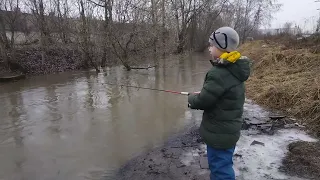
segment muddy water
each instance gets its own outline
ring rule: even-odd
[[[143,151],[158,145],[165,141],[169,136],[182,130],[187,126],[193,123],[193,118],[189,115],[185,96],[147,90],[138,89],[107,85],[107,83],[127,84],[140,86],[183,91],[197,91],[201,86],[205,73],[212,65],[201,56],[195,55],[186,58],[171,59],[166,63],[169,68],[156,70],[144,70],[127,72],[120,67],[110,68],[99,74],[92,72],[65,73],[53,75],[34,77],[22,81],[6,84],[0,84],[0,179],[52,180],[61,179],[73,180],[111,178],[114,171],[129,159]]]

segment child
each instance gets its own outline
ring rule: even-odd
[[[201,93],[196,93],[189,95],[188,99],[189,107],[193,109],[205,110],[204,111],[200,128],[200,134],[207,146],[207,154],[209,166],[211,172],[210,179],[213,180],[235,180],[235,174],[233,168],[233,155],[237,141],[239,140],[242,123],[243,106],[245,101],[245,89],[244,82],[248,79],[250,72],[250,65],[249,61],[246,57],[242,57],[236,50],[239,44],[239,35],[235,30],[229,27],[222,27],[215,31],[209,38],[210,47],[209,48],[210,54],[215,60],[211,62],[213,66],[206,75]]]

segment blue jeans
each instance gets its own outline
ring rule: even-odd
[[[224,149],[216,149],[209,146],[207,146],[207,154],[209,166],[211,172],[210,176],[210,180],[235,180],[235,174],[233,168],[233,155],[235,148],[236,147],[229,149],[222,150]]]

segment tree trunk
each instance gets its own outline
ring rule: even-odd
[[[180,27],[179,23],[180,25],[179,18],[179,14],[178,10],[177,3],[176,1],[172,1],[173,5],[173,7],[175,10],[174,16],[175,16],[176,29],[178,38],[178,42],[177,51],[175,52],[179,53],[183,52],[181,37]]]
[[[46,54],[48,42],[47,36],[48,38],[48,33],[46,31],[46,27],[44,11],[44,7],[43,0],[39,0],[39,13],[40,11],[39,17],[40,31],[41,36],[40,39],[40,46],[41,50],[42,64],[44,64],[46,59]]]
[[[251,0],[246,0],[245,16],[244,19],[245,23],[243,25],[243,30],[240,41],[243,43],[241,44],[245,43],[245,39],[246,40],[249,23],[248,20],[249,22],[249,15],[251,4]]]
[[[163,51],[162,55],[164,59],[165,58],[166,50],[166,29],[165,25],[166,21],[165,23],[166,18],[165,11],[165,0],[162,0],[161,8],[162,20],[162,47]]]
[[[3,64],[6,69],[9,69],[9,59],[7,53],[7,49],[6,49],[4,44],[1,42],[0,43],[0,50],[1,56],[3,60]]]
[[[82,35],[82,48],[84,56],[84,64],[85,68],[89,68],[89,62],[94,67],[97,72],[101,72],[100,71],[98,67],[94,62],[92,56],[92,49],[90,43],[90,39],[89,26],[85,15],[85,11],[84,4],[83,0],[80,0],[80,15],[82,22],[81,37]]]
[[[68,28],[66,27],[67,25],[66,23],[67,19],[66,15],[67,11],[66,13],[66,8],[64,8],[65,10],[65,15],[63,16],[61,11],[61,7],[60,0],[56,0],[56,5],[58,16],[59,22],[58,26],[60,33],[59,31],[61,41],[65,44],[68,44],[69,42],[69,41],[66,30]],[[67,4],[63,5],[66,6],[67,6]],[[66,1],[65,3],[67,3]]]
[[[105,67],[106,66],[107,56],[107,47],[108,31],[108,15],[107,0],[104,0],[105,4],[104,2],[104,18],[105,16],[104,25],[104,37],[102,50],[103,50],[101,62],[101,67]]]
[[[64,13],[62,17],[64,19],[63,30],[63,39],[65,43],[70,43],[71,41],[69,34],[70,34],[69,28],[70,28],[68,13],[69,11],[68,0],[65,0],[64,7],[63,5],[64,9]]]
[[[7,53],[9,52],[6,50],[10,49],[10,44],[6,35],[6,32],[4,20],[2,15],[0,15],[0,47],[1,55],[3,59],[3,61],[5,68],[9,68],[9,58]],[[1,8],[0,10],[1,12]]]
[[[178,54],[183,53],[184,49],[185,41],[184,42],[185,38],[185,29],[184,24],[181,30],[181,32],[179,32],[178,37],[178,41],[177,52]]]
[[[8,39],[6,35],[5,23],[4,22],[3,16],[0,16],[0,43],[3,44],[3,45],[5,48],[6,49],[10,48],[10,44]],[[0,10],[1,12],[1,8]]]
[[[87,31],[87,25],[85,13],[83,0],[80,0],[80,7],[81,9],[80,14],[82,22],[81,36],[82,40],[82,48],[84,55],[84,64],[85,68],[89,68],[89,62],[88,64],[89,58],[88,46]]]
[[[49,32],[48,34],[46,23],[44,11],[44,7],[43,0],[39,0],[39,6],[40,18],[39,16],[40,22],[39,21],[40,25],[40,30],[44,39],[45,39],[45,41],[48,41],[49,39]],[[48,42],[44,42],[46,43]]]
[[[194,15],[193,18],[191,20],[191,27],[189,29],[190,36],[188,37],[190,38],[189,41],[190,44],[189,45],[190,50],[193,50],[195,47],[195,41],[196,43],[195,38],[196,38],[195,34],[197,29],[196,30],[197,26],[196,22],[196,18]]]
[[[151,0],[151,7],[152,11],[151,9],[152,25],[152,32],[154,33],[152,33],[154,37],[153,38],[153,54],[154,52],[153,56],[155,65],[158,65],[157,50],[157,43],[158,39],[157,24],[156,3],[155,1],[157,0]]]
[[[102,42],[104,43],[103,47],[104,45],[103,50],[101,62],[101,67],[106,67],[107,57],[108,52],[107,54],[106,42]]]
[[[110,53],[109,51],[110,47],[107,45],[110,43],[110,39],[109,34],[111,33],[112,15],[112,8],[113,4],[112,0],[104,0],[105,4],[104,5],[104,12],[105,16],[104,29],[104,37],[103,48],[103,52],[101,62],[101,66],[104,67],[106,66],[107,57]]]
[[[14,38],[15,32],[15,31],[14,27],[11,27],[11,33],[10,46],[13,47],[14,46],[15,36]]]

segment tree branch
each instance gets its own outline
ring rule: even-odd
[[[93,1],[94,0],[87,0],[97,6],[105,8],[106,6],[107,5],[102,5]]]
[[[133,33],[131,33],[130,36],[129,40],[127,42],[125,47],[127,51],[129,45],[132,41],[133,38],[135,34]]]

